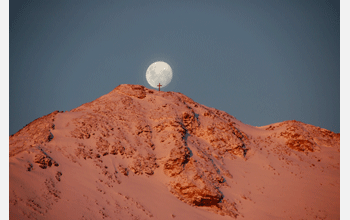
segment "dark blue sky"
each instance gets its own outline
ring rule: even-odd
[[[245,123],[256,126],[260,126],[293,119],[325,128],[335,132],[340,132],[340,36],[339,1],[315,0],[292,0],[278,1],[274,0],[220,1],[125,1],[31,0],[10,0],[9,45],[9,85],[10,99],[9,106],[10,118],[9,133],[13,134],[30,122],[55,110],[70,110],[84,103],[92,101],[109,92],[121,84],[140,84],[150,88],[145,78],[145,71],[151,63],[160,60],[167,62],[173,69],[173,80],[163,91],[181,92],[199,103],[225,111]]]

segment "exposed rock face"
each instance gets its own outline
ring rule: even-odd
[[[51,131],[55,129],[54,122],[55,115],[57,115],[60,111],[56,111],[37,119],[27,125],[16,133],[10,136],[9,140],[10,150],[10,157],[22,152],[27,149],[33,147],[38,146],[44,143],[50,142],[53,138]]]
[[[126,95],[134,97],[141,99],[145,98],[146,97],[146,93],[145,88],[144,86],[136,85],[128,85],[124,84],[119,86],[114,90],[112,90]]]
[[[222,190],[231,187],[227,183],[227,179],[234,179],[233,175],[225,168],[225,160],[249,160],[251,148],[256,152],[258,140],[254,132],[259,131],[246,125],[224,112],[201,105],[180,93],[170,92],[157,92],[138,85],[120,85],[108,94],[65,113],[54,112],[34,121],[15,134],[10,137],[10,158],[28,152],[23,170],[32,171],[38,166],[42,169],[63,164],[51,158],[63,158],[73,164],[83,167],[92,164],[98,171],[101,176],[96,182],[104,184],[110,188],[122,182],[121,178],[130,178],[134,175],[152,178],[156,172],[160,172],[168,178],[166,184],[170,192],[180,200],[192,206],[201,208],[221,215],[235,217],[239,215],[236,202],[226,197]],[[330,147],[339,145],[339,135],[324,129],[294,121],[288,121],[273,125],[261,130],[269,133],[269,141],[283,139],[287,147],[294,151],[308,153],[320,151],[320,146]],[[64,179],[67,175],[61,170],[55,170],[55,175],[49,178],[51,188],[55,186],[54,177],[60,184],[64,184]],[[105,161],[116,161],[118,165],[107,166]],[[55,199],[62,197],[59,193],[55,193]],[[104,191],[98,187],[99,193]],[[46,216],[42,210],[40,215]],[[102,210],[103,216],[108,216]]]
[[[113,101],[108,103],[112,97],[102,97],[93,103],[88,103],[72,111],[79,112],[86,112],[79,118],[75,119],[79,126],[71,133],[73,137],[81,139],[88,139],[94,136],[97,140],[96,148],[100,155],[111,154],[119,154],[126,158],[134,158],[128,166],[133,173],[152,175],[155,169],[159,167],[154,151],[163,148],[164,152],[168,152],[167,158],[163,164],[164,173],[173,178],[169,186],[172,193],[186,203],[197,206],[215,206],[222,201],[223,196],[219,188],[225,185],[224,179],[218,166],[213,160],[219,160],[224,156],[237,156],[243,159],[248,149],[245,143],[249,138],[234,125],[235,118],[223,112],[202,106],[182,94],[170,92],[164,93],[156,98],[162,100],[162,104],[158,105],[152,90],[148,90],[142,86],[121,85],[111,92],[110,96],[113,96]],[[214,158],[212,152],[216,153]],[[206,164],[200,167],[199,164]]]
[[[328,130],[313,126],[300,122],[294,121],[287,121],[280,124],[279,126],[287,125],[287,129],[279,134],[286,139],[286,145],[290,148],[294,150],[307,153],[308,152],[314,152],[320,150],[318,144],[329,146],[335,146],[339,144],[340,134],[336,134]]]
[[[41,169],[46,169],[47,167],[51,167],[52,165],[57,166],[59,166],[59,164],[50,157],[47,155],[43,153],[39,154],[36,154],[35,156],[34,163],[40,164],[39,165],[39,167],[43,168]]]

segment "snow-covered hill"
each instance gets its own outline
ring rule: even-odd
[[[245,124],[225,112],[199,104],[180,93],[156,91],[137,85],[120,85],[108,94],[68,112],[53,112],[34,121],[10,137],[10,174],[9,179],[10,219],[234,219],[339,219],[340,195],[340,135],[321,128],[295,121],[287,121],[261,127],[256,127]]]

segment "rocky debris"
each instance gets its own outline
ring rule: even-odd
[[[38,215],[43,216],[45,212],[44,208],[35,200],[33,199],[27,199],[26,204],[26,206],[30,208],[30,209],[34,211],[35,214],[40,214]],[[23,213],[25,214],[27,218],[31,218],[34,217],[33,214],[29,214]]]
[[[110,146],[109,142],[105,139],[101,137],[99,137],[98,141],[96,143],[96,147],[97,151],[103,155],[105,155],[109,153],[109,146]]]
[[[164,173],[171,177],[179,174],[184,170],[186,162],[187,163],[188,162],[191,155],[191,152],[188,147],[182,146],[178,147],[176,147],[171,150],[170,153],[170,154],[164,165]]]
[[[193,111],[189,112],[184,112],[182,115],[182,121],[185,128],[189,133],[193,133],[191,132],[196,128],[200,126],[200,123],[199,123],[195,113],[196,112]]]
[[[219,186],[218,182],[210,177],[209,173],[202,169],[202,167],[198,166],[197,161],[191,158],[188,163],[187,163],[183,172],[177,175],[173,176],[175,180],[170,183],[171,188],[171,192],[177,196],[181,200],[189,204],[197,206],[210,206],[215,205],[220,202],[223,197],[222,193],[219,190]]]
[[[106,166],[102,168],[102,174],[110,181],[115,182],[115,178],[117,180],[115,173],[113,174],[108,171],[108,167]],[[109,186],[111,187],[110,183]]]
[[[45,185],[47,190],[47,194],[53,197],[54,201],[58,202],[58,199],[62,198],[60,196],[61,192],[60,191],[56,189],[56,185],[52,179],[50,178],[51,179],[46,179],[45,181]]]
[[[129,169],[134,173],[139,175],[144,173],[148,175],[152,175],[154,174],[154,170],[160,166],[156,163],[156,158],[154,154],[149,154],[146,156],[145,157],[139,154],[140,155],[135,156],[131,165],[129,165]]]
[[[247,136],[235,127],[230,123],[221,122],[213,125],[210,125],[206,127],[200,127],[196,130],[195,135],[209,142],[211,146],[219,155],[223,155],[227,154],[236,155],[244,158],[246,154],[249,149],[246,146],[245,142],[247,142]]]
[[[51,113],[35,120],[28,124],[16,133],[10,136],[9,141],[10,149],[9,153],[11,157],[28,149],[37,145],[46,143],[52,140],[53,138],[51,131],[54,127],[54,120],[56,115],[61,112],[55,111]]]
[[[270,125],[269,127],[264,130],[274,130],[275,128],[275,126]]]
[[[294,150],[302,152],[314,152],[315,146],[313,143],[308,140],[292,139],[293,140],[288,140],[286,144],[287,144],[288,147]]]
[[[236,219],[239,214],[235,203],[230,201],[229,200],[224,198],[224,199],[220,200],[222,201],[215,206],[211,209],[218,214],[222,215],[226,215]]]
[[[90,131],[86,131],[88,130],[81,128],[83,129],[78,129],[79,128],[75,129],[75,130],[71,132],[72,137],[82,139],[89,139],[91,136],[89,132]]]
[[[122,84],[115,88],[112,92],[116,91],[117,92],[130,96],[135,97],[139,99],[142,99],[146,97],[146,93],[145,88],[144,86],[136,85],[132,85]],[[153,93],[152,91],[151,93]]]
[[[309,152],[313,152],[317,150],[319,150],[319,148],[314,141],[310,137],[310,133],[309,129],[302,124],[295,121],[289,121],[288,125],[285,131],[281,132],[280,135],[281,136],[287,139],[286,141],[286,145],[290,148],[297,151],[306,153]]]
[[[223,177],[217,172],[221,172],[212,167],[214,166],[207,165],[209,172],[202,167],[199,162],[191,158],[187,164],[185,170],[181,173],[179,175],[173,176],[175,180],[169,183],[170,191],[172,193],[178,198],[182,201],[190,205],[200,207],[208,207],[212,211],[222,215],[227,215],[235,218],[238,214],[235,204],[224,199],[224,196],[220,190],[219,191],[220,186],[226,185]]]
[[[123,146],[122,145],[121,141],[116,141],[118,142],[114,142],[116,143],[112,145],[110,149],[109,154],[116,155],[121,154],[119,155],[124,155],[125,153],[125,147]]]
[[[59,166],[60,165],[49,156],[43,153],[40,153],[35,155],[34,163],[40,164],[39,165],[39,167],[43,168],[41,169],[46,169],[47,167],[51,167],[52,165],[57,166]]]
[[[196,154],[201,156],[197,159],[193,159],[194,156],[190,148],[184,145],[178,145],[180,146],[175,147],[171,150],[167,160],[164,163],[164,173],[173,178],[173,180],[169,184],[170,193],[171,192],[182,201],[193,206],[203,207],[209,207],[213,210],[216,210],[231,216],[235,216],[237,213],[229,208],[229,204],[233,207],[235,205],[231,203],[224,203],[222,202],[224,195],[220,192],[219,188],[226,185],[224,177],[220,175],[221,171],[215,164],[208,154],[196,150]],[[190,144],[189,147],[196,147]],[[221,173],[227,172],[226,170]]]
[[[286,138],[286,145],[290,148],[294,150],[307,153],[308,152],[314,152],[320,150],[319,145],[323,146],[332,147],[340,145],[340,133],[335,133],[325,129],[311,125],[306,124],[302,122],[292,120],[283,122],[278,125],[280,127],[284,125],[287,128],[279,134],[282,137]]]
[[[171,192],[175,194],[179,199],[186,202],[187,203],[197,206],[212,206],[216,205],[222,200],[223,196],[223,194],[217,189],[209,186],[212,186],[208,184],[205,184],[202,180],[198,180],[203,182],[201,183],[203,184],[186,181],[171,182],[170,184],[171,188]],[[203,187],[199,187],[198,185],[204,185]]]
[[[340,133],[335,133],[331,131],[318,127],[314,127],[314,132],[313,132],[311,137],[315,142],[317,144],[322,146],[331,147],[337,147],[339,152],[340,150]],[[310,126],[312,125],[307,125]]]
[[[33,169],[33,165],[29,162],[27,162],[27,167],[26,165],[27,171],[31,171]]]
[[[79,147],[75,149],[75,155],[79,158],[83,158],[84,160],[88,159],[92,159],[96,156],[95,155],[93,151],[93,149],[89,149],[85,146],[83,144],[79,144]]]
[[[98,126],[95,120],[90,120],[88,119],[93,119],[93,115],[86,115],[86,116],[79,118],[74,119],[73,122],[74,123],[77,125],[74,130],[70,132],[72,137],[80,139],[89,139],[92,135],[97,129]]]
[[[158,133],[169,130],[171,131],[175,131],[174,134],[174,135],[178,135],[180,140],[181,139],[184,138],[187,131],[186,130],[182,125],[181,121],[175,119],[171,120],[163,121],[152,128]]]
[[[316,128],[317,132],[321,134],[323,138],[330,139],[339,139],[340,137],[340,133],[335,133],[326,129],[320,128],[318,127]]]
[[[124,176],[128,176],[129,174],[128,168],[124,167],[123,165],[119,165],[117,168],[121,174],[122,173]]]
[[[295,126],[291,126],[286,129],[286,131],[280,133],[280,137],[281,136],[287,139],[286,144],[288,147],[294,150],[301,152],[314,152],[316,149],[316,145],[312,140],[312,142],[306,137],[305,132],[300,132],[300,128]]]
[[[135,128],[137,128],[137,130],[136,134],[140,136],[142,136],[150,140],[152,131],[150,125],[139,125]]]
[[[55,177],[57,181],[61,181],[62,172],[58,171],[55,176]]]

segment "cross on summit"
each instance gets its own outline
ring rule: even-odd
[[[159,92],[160,90],[161,85],[162,86],[159,82],[159,85],[157,85],[159,88]]]

